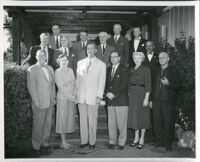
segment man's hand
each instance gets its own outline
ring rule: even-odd
[[[149,106],[148,105],[148,99],[145,98],[143,102],[143,107]]]
[[[169,83],[168,79],[164,77],[164,79],[161,78],[161,84],[165,85],[166,86],[170,85],[169,84]]]
[[[97,97],[96,100],[96,105],[99,105],[101,101],[101,98]]]
[[[115,96],[113,93],[109,92],[106,94],[106,98],[107,96],[109,100],[112,100]]]

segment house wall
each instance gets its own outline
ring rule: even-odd
[[[186,38],[188,38],[190,36],[195,37],[195,16],[194,12],[195,12],[194,6],[186,6],[188,7],[182,6],[178,6],[172,8],[163,14],[158,18],[159,34],[159,40],[164,33],[165,36],[165,31],[162,31],[166,26],[166,37],[167,41],[171,44],[174,44],[174,40],[179,37],[181,36],[182,32],[184,32]],[[161,29],[162,27],[162,30]]]

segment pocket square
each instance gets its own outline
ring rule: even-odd
[[[74,57],[74,54],[72,54],[72,57]]]
[[[124,45],[124,43],[119,44],[122,45]]]
[[[118,79],[120,76],[121,75],[117,75]]]
[[[142,46],[145,46],[143,43]]]

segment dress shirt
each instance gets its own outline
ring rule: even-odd
[[[112,65],[111,77],[113,77],[119,65],[119,63],[115,65]],[[114,71],[113,72],[113,70],[114,70]]]
[[[42,71],[44,72],[45,76],[49,82],[49,73],[46,67],[47,66],[41,66]]]
[[[96,56],[90,59],[91,58],[87,57],[87,70],[88,72],[92,64],[96,57]]]
[[[114,40],[117,40],[117,42],[120,36],[120,34],[118,35],[114,35]]]
[[[58,36],[54,36],[55,38],[55,43],[58,39],[58,47],[60,47],[60,35]]]
[[[102,53],[104,53],[106,48],[106,44],[101,44]]]
[[[134,41],[134,48],[136,52],[141,39],[141,37],[137,37],[139,38],[135,38]]]
[[[68,58],[69,54],[69,48],[67,47],[62,47],[63,53],[64,55],[66,52]]]
[[[148,53],[150,52],[147,52],[147,56],[149,61],[150,62],[153,56],[154,52]]]
[[[46,46],[42,46],[41,44],[41,49],[44,50],[45,50],[46,54],[46,65],[48,62],[48,58],[49,60],[48,55],[48,47]]]
[[[82,48],[86,48],[87,41],[83,41],[85,42],[81,41]]]

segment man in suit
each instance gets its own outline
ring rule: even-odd
[[[119,54],[121,59],[120,62],[121,64],[127,67],[129,62],[128,59],[129,61],[129,44],[127,38],[126,38],[120,34],[122,30],[121,25],[119,24],[115,24],[113,27],[114,36],[109,39],[108,39],[107,43],[115,48],[115,52],[116,50]]]
[[[134,66],[134,62],[132,58],[133,52],[141,52],[146,53],[146,47],[145,49],[146,41],[146,40],[141,38],[141,32],[142,34],[140,27],[134,27],[133,30],[133,36],[134,36],[133,40],[129,41],[129,51],[130,49],[129,56],[129,66],[132,67]]]
[[[90,149],[94,149],[95,148],[96,136],[97,122],[98,114],[98,109],[100,102],[103,97],[104,90],[105,86],[106,74],[106,67],[105,63],[104,63],[95,56],[96,51],[97,53],[96,45],[93,43],[88,43],[87,46],[87,51],[88,57],[84,59],[79,61],[77,65],[77,100],[80,117],[80,127],[81,143],[80,148],[85,148],[89,143]]]
[[[155,147],[161,146],[165,147],[167,151],[171,151],[172,149],[172,143],[174,139],[175,134],[174,131],[176,115],[177,114],[176,109],[176,96],[177,92],[181,87],[181,83],[179,71],[173,66],[168,65],[169,60],[169,56],[166,52],[161,52],[159,55],[159,62],[161,66],[159,70],[156,75],[156,80],[153,85],[152,90],[152,106],[153,114],[154,130],[156,138],[156,142]]]
[[[57,62],[58,57],[61,55],[66,55],[66,58],[67,56],[69,62],[68,66],[72,69],[75,75],[76,75],[77,62],[77,58],[73,48],[69,47],[69,43],[70,41],[68,37],[68,36],[63,34],[62,36],[61,34],[61,47],[59,49],[55,50],[54,58],[53,61],[54,69],[57,69],[59,66]]]
[[[55,93],[54,76],[54,72],[52,68],[48,65],[45,64],[46,58],[46,53],[45,51],[40,49],[36,53],[36,57],[37,63],[29,67],[27,71],[27,87],[32,100],[33,121],[32,134],[32,146],[33,150],[38,152],[40,149],[40,147],[49,147],[48,139],[49,139],[51,127],[52,111],[53,107],[55,103]]]
[[[61,46],[61,33],[60,35],[61,30],[59,26],[60,25],[53,25],[52,28],[53,35],[50,36],[49,43],[49,47],[55,50],[56,49],[60,48]]]
[[[155,46],[153,41],[147,41],[146,44],[146,50],[147,52],[143,54],[145,54],[145,58],[143,62],[144,65],[148,67],[149,67],[150,71],[151,69],[151,74],[152,84],[154,84],[155,76],[157,72],[160,68],[159,62],[158,60],[158,56],[155,52]],[[150,107],[152,107],[151,96],[150,94]]]
[[[88,41],[88,37],[87,32],[83,31],[81,31],[80,34],[80,41],[75,42],[73,45],[73,47],[77,56],[78,61],[83,59],[87,57],[87,53],[86,49]]]
[[[48,47],[49,39],[50,36],[49,33],[41,33],[40,36],[40,40],[41,44],[36,46],[32,46],[30,49],[29,54],[25,61],[24,62],[24,63],[28,63],[30,66],[36,63],[37,61],[35,55],[36,57],[36,52],[41,49],[44,50],[45,50],[46,54],[46,64],[51,65],[49,66],[53,66],[53,64],[54,50]]]
[[[96,57],[98,58],[106,64],[108,68],[111,64],[110,63],[110,56],[113,51],[114,53],[114,47],[109,45],[108,45],[106,41],[107,41],[108,34],[105,32],[100,32],[99,35],[100,45],[97,46],[97,50]]]
[[[118,146],[118,150],[123,150],[126,142],[127,134],[127,127],[128,107],[128,73],[127,68],[120,64],[120,57],[118,53],[114,51],[111,55],[111,60],[112,66],[111,66],[107,68],[106,87],[105,91],[106,97],[106,103],[108,107],[108,121],[109,137],[109,141],[108,148],[114,149],[117,144]],[[118,134],[119,131],[119,136]]]

